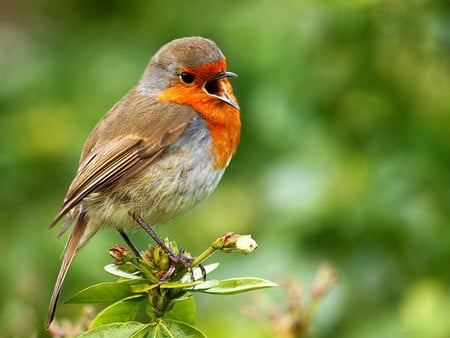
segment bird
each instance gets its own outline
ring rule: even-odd
[[[61,227],[57,238],[71,228],[62,257],[62,261],[51,298],[46,323],[47,330],[54,319],[61,287],[74,257],[79,250],[103,227],[115,229],[127,240],[126,231],[144,228],[149,233],[154,225],[163,224],[190,209],[214,191],[240,142],[241,126],[240,108],[229,79],[238,75],[227,70],[227,59],[214,41],[203,37],[195,36],[175,39],[162,46],[150,60],[137,84],[101,118],[88,137],[81,152],[79,167],[60,208],[48,227],[53,228],[65,215],[66,219]]]

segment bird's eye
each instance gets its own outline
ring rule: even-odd
[[[180,74],[180,78],[183,83],[190,84],[194,82],[195,78],[191,73],[183,72]]]

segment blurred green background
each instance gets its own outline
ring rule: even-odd
[[[450,155],[450,10],[448,1],[380,1],[374,0],[336,1],[170,1],[30,1],[3,0],[0,4],[0,242],[1,255],[0,337],[45,336],[43,322],[65,240],[55,241],[56,231],[46,231],[75,173],[82,144],[99,118],[137,82],[150,57],[165,43],[177,37],[199,35],[214,39],[228,58],[229,68],[240,76],[232,82],[242,109],[243,128],[240,149],[213,196],[183,217],[156,229],[160,235],[168,235],[193,254],[205,249],[216,235],[229,231],[252,234],[260,248],[248,256],[218,254],[209,260],[222,262],[214,278],[255,275],[277,281],[292,277],[305,288],[306,300],[318,266],[327,261],[339,272],[340,282],[324,300],[312,326],[312,337],[450,336],[450,190],[449,173]],[[281,288],[257,292],[263,303],[247,295],[228,297],[197,296],[199,326],[211,337],[272,337],[270,312],[283,304]],[[101,268],[111,261],[106,250],[122,240],[115,232],[102,231],[76,258],[63,288],[62,300],[89,284],[114,279]],[[253,320],[242,314],[242,308],[252,302],[269,313]],[[77,319],[81,307],[62,304],[56,317]],[[140,232],[131,236],[143,248],[150,240]]]

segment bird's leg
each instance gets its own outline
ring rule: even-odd
[[[179,256],[172,252],[169,248],[164,242],[145,221],[145,220],[135,213],[130,215],[152,238],[167,254],[169,257],[171,264],[165,275],[161,278],[161,282],[167,281],[176,270],[176,266],[182,264],[190,274],[193,282],[194,278],[192,270],[191,263],[193,259],[183,255],[184,250],[180,250]]]
[[[121,229],[118,229],[119,234],[120,234],[129,247],[133,252],[135,256],[137,259],[141,259],[141,256],[139,251],[132,241],[130,239],[126,233]]]
[[[159,237],[147,223],[140,216],[136,214],[132,214],[133,219],[145,230],[160,247],[169,255],[170,259],[174,260],[178,260],[178,256],[173,253]]]

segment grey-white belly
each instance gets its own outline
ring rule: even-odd
[[[94,217],[99,224],[117,228],[133,228],[138,227],[128,214],[134,212],[144,218],[150,225],[163,223],[174,217],[183,213],[208,196],[216,187],[223,174],[224,170],[217,170],[213,168],[212,138],[201,117],[196,117],[180,138],[168,148],[147,168],[134,177],[120,184],[117,189],[110,189],[114,192],[106,194],[99,194],[95,193],[82,203],[84,208],[93,221]]]

